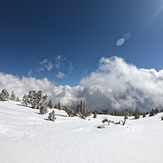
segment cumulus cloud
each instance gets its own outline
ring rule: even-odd
[[[51,82],[46,78],[42,79],[38,79],[29,77],[22,77],[21,79],[18,77],[14,76],[10,74],[8,74],[0,73],[0,90],[5,89],[7,89],[11,94],[11,91],[14,91],[16,95],[20,97],[21,99],[24,94],[29,92],[31,90],[41,90],[45,93],[49,94],[50,96],[52,93],[52,91],[55,85],[55,84]]]
[[[163,107],[162,101],[163,95],[163,70],[157,72],[155,69],[139,69],[135,66],[131,64],[126,63],[122,58],[114,57],[109,58],[101,58],[99,62],[99,66],[96,72],[91,72],[90,76],[86,77],[81,80],[81,85],[85,87],[85,98],[87,99],[88,105],[91,105],[91,108],[95,108],[97,109],[97,105],[99,105],[98,107],[107,108],[114,110],[128,109],[133,110],[137,107],[141,110],[147,111],[155,107]],[[93,101],[96,99],[97,103]]]
[[[56,103],[61,102],[62,105],[65,105],[74,107],[79,99],[77,99],[78,93],[81,89],[81,87],[80,86],[72,87],[65,85],[67,86],[56,86],[55,83],[54,83],[50,81],[46,78],[42,79],[38,79],[30,77],[24,77],[20,78],[16,76],[9,74],[5,74],[1,72],[0,73],[0,93],[3,89],[7,89],[10,94],[13,90],[17,96],[21,99],[25,93],[27,93],[31,90],[35,90],[37,91],[42,90],[44,94],[47,94],[49,99],[52,99],[53,103],[54,104],[58,104]]]
[[[101,58],[99,61],[99,65],[96,71],[91,73],[87,76],[81,79],[80,85],[75,87],[65,86],[57,86],[46,78],[42,79],[30,78],[22,77],[21,79],[15,76],[8,74],[0,73],[0,89],[5,88],[10,91],[15,91],[16,94],[21,97],[26,93],[31,90],[41,90],[45,93],[47,93],[49,97],[53,102],[55,104],[59,102],[64,105],[75,107],[78,101],[82,100],[80,99],[86,100],[87,104],[91,110],[111,109],[112,111],[117,110],[121,110],[128,109],[133,111],[136,107],[142,111],[148,111],[156,107],[163,108],[163,102],[162,104],[163,94],[163,70],[157,71],[154,69],[140,69],[135,66],[131,64],[126,63],[122,58],[116,57],[109,58]]]

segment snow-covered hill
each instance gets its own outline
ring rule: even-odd
[[[77,117],[69,118],[64,111],[55,110],[57,118],[56,122],[47,121],[47,115],[40,115],[38,110],[25,107],[20,104],[10,101],[0,102],[0,162],[5,163],[79,163],[104,163],[108,162],[115,163],[162,163],[163,143],[163,122],[161,119],[162,113],[152,117],[141,118],[135,121],[132,116],[127,120],[125,126],[112,124],[110,125],[105,124],[105,128],[98,128],[98,126],[102,125],[102,119],[107,118],[111,120],[118,121],[123,119],[123,117],[100,115],[95,119],[90,117],[85,120]]]

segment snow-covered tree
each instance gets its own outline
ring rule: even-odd
[[[17,102],[21,101],[18,96],[16,99],[16,103]]]
[[[5,89],[4,88],[0,94],[0,100],[8,100],[9,98],[9,94],[7,90]]]
[[[63,105],[63,110],[67,113],[69,117],[77,116],[77,115],[76,111],[75,111],[68,107],[64,106]]]
[[[40,110],[40,114],[46,114],[47,112],[47,106],[43,104],[42,104],[39,109]]]
[[[62,108],[60,102],[59,102],[57,107],[60,111]]]
[[[23,97],[22,102],[23,105],[27,106],[28,105],[27,102],[27,97],[26,93]]]
[[[136,107],[134,114],[134,118],[137,119],[141,118],[140,117],[140,113]]]
[[[10,99],[11,100],[15,101],[16,100],[16,96],[14,92],[15,91],[12,91]]]
[[[88,117],[91,113],[90,113],[86,104],[84,100],[83,102],[82,99],[77,105],[76,109],[76,113],[82,118],[84,118]]]
[[[50,108],[54,107],[52,105],[52,101],[50,100],[49,99],[48,106]]]
[[[46,101],[48,96],[47,95],[43,95],[42,91],[40,91],[36,92],[34,89],[33,91],[29,91],[28,95],[25,94],[22,100],[22,103],[25,105],[31,106],[33,108],[40,109],[40,107],[41,107],[45,104],[45,100]]]
[[[53,111],[49,113],[48,119],[51,121],[55,121],[56,119],[55,115],[55,111],[53,109]]]

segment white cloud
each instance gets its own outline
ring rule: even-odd
[[[60,55],[58,55],[55,59],[55,64],[54,64],[56,69],[60,69],[64,64],[64,62],[66,59],[66,58]]]
[[[51,98],[53,102],[53,104],[58,104],[56,103],[61,102],[62,105],[74,106],[77,104],[78,98],[78,93],[81,89],[81,87],[80,86],[72,87],[65,85],[67,86],[57,86],[46,78],[42,79],[38,79],[29,77],[22,77],[20,80],[20,78],[10,74],[5,74],[0,72],[0,91],[1,93],[2,89],[7,89],[10,94],[13,90],[15,92],[16,96],[17,96],[22,99],[23,95],[31,90],[35,90],[37,91],[42,90],[44,94],[47,94],[50,100]]]
[[[99,62],[99,67],[97,71],[90,74],[90,76],[86,77],[81,80],[81,85],[85,87],[86,93],[86,98],[89,104],[93,108],[97,108],[96,104],[99,104],[99,108],[103,107],[113,109],[129,109],[133,110],[136,107],[143,110],[149,110],[153,107],[163,107],[161,100],[163,97],[163,72],[162,70],[158,72],[153,69],[139,69],[135,66],[131,64],[126,63],[122,58],[114,57],[109,58],[101,58]],[[95,105],[95,98],[98,101]],[[91,105],[94,103],[94,106]]]
[[[32,68],[28,71],[27,76],[31,77],[32,76],[38,75],[39,73],[47,71],[50,72],[55,73],[57,78],[64,78],[70,74],[72,73],[73,67],[72,63],[69,61],[68,61],[66,57],[59,55],[57,56],[53,59],[51,60],[46,58],[39,62],[38,61],[38,65],[37,67],[32,69]]]
[[[48,59],[44,59],[44,60],[39,62],[41,66],[42,65],[43,65],[49,62],[49,60]]]
[[[11,94],[11,91],[14,91],[18,97],[19,96],[21,99],[24,94],[29,92],[31,90],[41,90],[45,93],[48,93],[50,96],[52,93],[52,91],[54,87],[54,83],[50,82],[47,78],[42,79],[38,79],[29,77],[22,77],[22,79],[21,79],[18,77],[14,76],[10,74],[8,74],[0,73],[0,90],[4,89],[4,88],[8,90]]]
[[[26,93],[31,90],[41,90],[45,93],[47,93],[52,100],[54,104],[60,101],[63,105],[67,105],[75,107],[78,101],[82,99],[86,99],[88,107],[92,110],[97,110],[106,109],[117,110],[128,109],[133,110],[137,107],[142,110],[148,111],[155,107],[163,108],[163,102],[162,104],[163,94],[163,70],[157,71],[154,69],[140,69],[135,66],[131,64],[126,63],[122,58],[114,57],[109,58],[101,58],[99,62],[99,66],[97,70],[86,77],[82,78],[80,85],[75,87],[65,86],[56,86],[46,78],[43,79],[29,78],[24,77],[21,79],[15,76],[8,74],[0,73],[0,90],[6,88],[9,92],[14,91],[18,96],[22,97]],[[58,77],[65,77],[64,73],[60,71],[60,73],[58,73]]]
[[[45,60],[39,62],[39,67],[36,68],[37,73],[38,72],[47,70],[45,71],[49,71],[52,70],[54,65],[53,64],[52,62],[47,59],[43,59]]]
[[[62,72],[58,72],[55,76],[58,78],[62,79],[68,76]]]

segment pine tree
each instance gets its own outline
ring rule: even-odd
[[[94,111],[93,114],[93,118],[97,118],[97,111]]]
[[[43,105],[41,105],[39,111],[40,109],[40,114],[46,114],[47,112],[47,105],[46,107],[43,103]]]
[[[9,94],[7,90],[5,89],[4,88],[0,94],[0,100],[3,100],[4,101],[9,99]]]
[[[76,111],[72,110],[72,109],[65,106],[63,106],[63,110],[67,113],[69,117],[73,117],[78,115],[77,114]]]
[[[16,99],[16,102],[19,102],[20,100],[18,96]]]
[[[13,90],[11,94],[10,100],[16,101],[16,96]]]
[[[27,102],[27,97],[26,93],[23,97],[22,102],[23,105],[27,106],[28,105]]]
[[[82,99],[77,105],[76,109],[76,113],[80,116],[78,117],[84,118],[88,117],[90,115],[90,111],[89,113],[88,108],[85,102],[85,100],[83,103]]]
[[[134,114],[134,118],[137,119],[141,118],[140,117],[140,113],[136,107]]]
[[[60,111],[62,108],[60,102],[59,102],[57,107]]]
[[[52,105],[52,101],[50,100],[49,99],[48,106],[50,108],[54,107]]]
[[[23,97],[22,102],[23,104],[29,106],[33,108],[39,109],[41,106],[45,104],[45,100],[46,101],[48,96],[47,95],[43,95],[42,91],[40,91],[36,92],[34,89],[33,91],[29,91],[28,95],[25,94]]]
[[[48,119],[51,121],[55,121],[56,119],[54,109],[53,111],[49,113]]]

